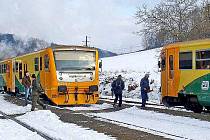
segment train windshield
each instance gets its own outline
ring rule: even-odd
[[[93,51],[78,51],[70,50],[67,50],[63,51],[56,51],[54,52],[55,60],[56,67],[57,71],[73,71],[78,70],[82,71],[89,70],[95,70],[96,60],[95,52]]]

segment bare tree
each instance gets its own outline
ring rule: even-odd
[[[206,35],[207,29],[210,24],[206,21],[210,20],[205,16],[205,12],[210,12],[206,10],[206,6],[207,8],[205,1],[201,2],[201,0],[163,0],[163,1],[152,9],[151,10],[144,6],[138,9],[136,13],[137,24],[139,24],[143,25],[143,29],[142,29],[137,33],[145,36],[147,44],[146,47],[151,47],[150,43],[154,43],[151,45],[160,45],[160,46],[173,42],[190,40],[195,39],[203,38],[207,37]],[[153,41],[150,40],[152,39]]]

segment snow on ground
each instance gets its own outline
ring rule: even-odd
[[[82,107],[65,107],[66,109],[75,111],[82,110],[104,110],[105,109],[112,108],[114,107],[110,104],[104,103],[102,104],[93,104],[88,106]]]
[[[88,128],[83,128],[75,124],[62,122],[57,115],[48,110],[42,110],[30,112],[27,112],[30,110],[30,106],[22,107],[11,103],[4,100],[4,95],[0,94],[0,110],[8,115],[13,114],[18,114],[27,113],[23,115],[16,118],[19,119],[19,120],[38,130],[43,132],[49,136],[50,136],[56,139],[63,140],[91,140],[95,139],[108,140],[113,140],[116,138],[113,138],[102,133],[99,133],[95,131]],[[33,133],[20,125],[12,121],[4,119],[0,119],[0,139],[16,140],[19,139],[23,140],[38,139],[42,139],[35,133]],[[109,105],[105,105],[103,106],[107,106]]]
[[[210,132],[209,134],[210,128],[210,122],[204,121],[199,120],[191,118],[178,116],[168,115],[163,113],[159,113],[152,111],[150,111],[142,110],[134,106],[134,107],[129,108],[121,110],[116,112],[104,113],[91,113],[89,114],[107,119],[122,122],[118,125],[123,125],[123,122],[124,123],[133,125],[134,126],[125,125],[125,127],[129,127],[132,129],[139,129],[146,132],[156,134],[158,133],[156,131],[160,131],[166,133],[175,135],[183,137],[190,139],[203,140],[208,140],[210,137]],[[159,134],[169,138],[173,138],[163,134]],[[113,123],[115,122],[109,121]],[[156,130],[152,131],[150,130]]]
[[[160,72],[158,72],[158,60],[160,52],[160,48],[156,49],[145,51],[134,53],[123,55],[113,57],[105,58],[102,59],[103,71],[100,75],[100,91],[103,97],[104,96],[111,96],[111,83],[120,73],[123,77],[124,82],[125,80],[125,88],[126,88],[123,92],[123,97],[128,98],[136,99],[141,98],[140,92],[140,88],[139,86],[141,78],[143,78],[145,74],[149,72],[150,74],[150,81],[154,79],[154,83],[150,86],[154,91],[148,94],[149,98],[149,100],[158,103],[160,103],[160,95],[159,91],[160,83]],[[129,90],[128,86],[133,88],[133,90]]]
[[[22,116],[16,118],[23,122],[24,122],[32,127],[41,131],[56,139],[63,140],[98,140],[96,139],[105,140],[113,140],[116,138],[112,138],[102,133],[99,133],[88,128],[83,128],[75,124],[69,123],[65,123],[59,120],[59,117],[55,115],[55,114],[48,110],[38,110],[40,111],[30,112]]]
[[[13,121],[5,119],[0,119],[0,139],[3,140],[18,140],[16,139],[21,140],[44,140],[43,138],[36,133],[34,132],[32,132],[18,124]]]
[[[18,106],[14,104],[12,104],[4,100],[4,94],[0,94],[0,102],[1,106],[0,107],[0,111],[1,111],[7,114],[7,115],[18,114],[22,114],[27,112],[31,110],[31,105],[28,105],[24,107],[22,106]]]

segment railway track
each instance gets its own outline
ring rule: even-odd
[[[47,140],[55,140],[55,139],[38,130],[33,128],[33,127],[30,126],[25,123],[20,121],[14,117],[12,117],[8,115],[1,111],[0,110],[0,114],[5,118],[9,120],[11,120],[20,125],[33,132],[35,132],[43,138]]]
[[[133,101],[125,100],[123,99],[122,101],[127,104],[130,105],[137,105],[138,106],[142,104],[142,102],[140,101],[136,102],[138,101]],[[161,107],[166,107],[162,104],[153,103],[149,102],[151,103],[147,103],[147,105],[152,106],[156,107],[154,106]],[[112,102],[115,100],[113,99],[101,97],[100,100],[105,101]],[[184,111],[185,108],[180,106],[175,106],[177,107],[173,107],[172,111],[174,109],[183,109]],[[166,108],[169,109],[170,109],[170,107]]]
[[[170,138],[178,139],[182,139],[191,140],[191,139],[181,136],[173,134],[172,134],[165,132],[153,129],[140,126],[133,124],[123,122],[115,120],[109,119],[102,117],[96,116],[96,115],[85,112],[80,112],[80,114],[81,114],[88,117],[102,121],[111,123],[119,125],[123,127],[132,128],[134,128],[141,131],[149,132],[158,134],[164,136],[168,136]],[[48,140],[52,140],[52,138],[48,137],[49,136],[45,137],[46,135],[39,131],[35,130],[29,126],[28,126],[30,131],[37,132],[39,135]],[[55,106],[47,104],[46,105],[50,108],[52,108],[66,111],[66,108],[61,106]],[[128,101],[124,100],[122,101],[128,104],[132,105],[136,104],[137,105],[141,105],[141,102],[132,101]],[[101,98],[102,101],[106,101],[113,102],[113,99],[103,98]],[[161,107],[164,105],[161,105],[153,103],[149,103],[148,105],[161,106]],[[24,100],[24,98],[20,98],[18,99]],[[73,111],[73,112],[78,113],[77,111]],[[0,115],[1,113],[4,117],[4,113],[3,115],[0,111]],[[25,124],[21,125],[25,127]],[[17,123],[19,124],[18,121]],[[28,129],[27,126],[26,128]],[[10,117],[9,115],[8,117]],[[20,123],[22,123],[21,121]]]
[[[91,114],[85,113],[83,114],[89,117],[93,117],[91,118],[97,119],[99,120],[113,123],[126,126],[129,127],[129,126],[134,127],[139,129],[148,131],[153,132],[159,134],[161,134],[165,136],[169,136],[169,137],[174,139],[178,139],[193,140],[185,137],[172,134],[157,130],[153,129],[140,126],[127,123],[123,122],[110,119],[108,119],[106,118],[93,115]]]

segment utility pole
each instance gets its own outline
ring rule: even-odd
[[[81,41],[84,42],[86,47],[88,47],[88,43],[90,43],[90,41],[88,41],[88,37],[87,35],[85,41]]]

